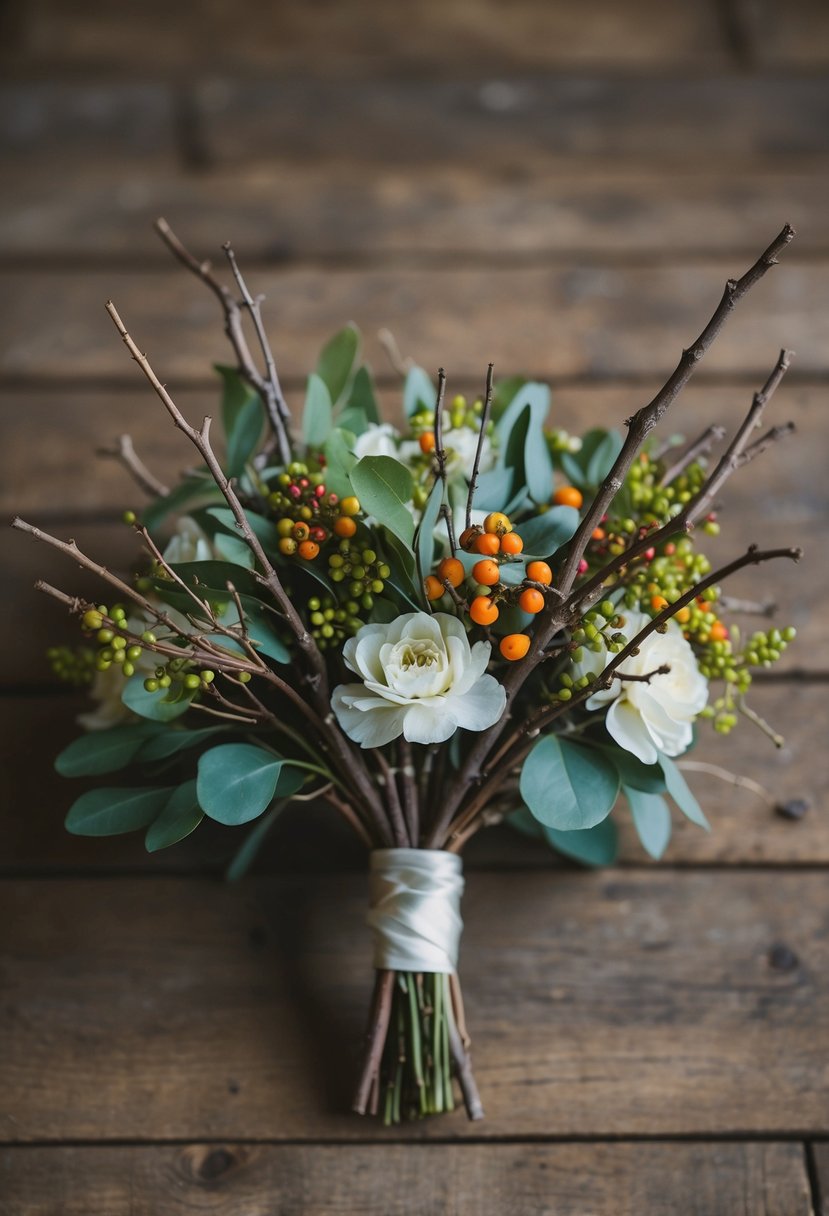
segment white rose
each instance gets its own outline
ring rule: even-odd
[[[175,531],[163,552],[164,560],[170,564],[177,564],[198,561],[207,561],[215,558],[215,552],[206,533],[191,517],[185,515],[178,519]]]
[[[393,425],[386,423],[382,424],[370,424],[366,430],[356,438],[353,449],[353,454],[359,459],[368,456],[387,456],[397,459],[399,433]]]
[[[708,682],[700,672],[692,649],[676,622],[671,620],[664,634],[653,632],[641,643],[638,654],[627,659],[619,669],[623,674],[646,675],[664,665],[670,668],[669,674],[654,675],[650,682],[613,680],[609,688],[593,694],[586,702],[586,709],[596,709],[611,703],[606,716],[606,727],[613,739],[645,764],[657,763],[659,752],[675,757],[685,752],[692,742],[692,723],[708,701]],[[611,656],[604,650],[598,653],[588,652],[578,668],[580,674],[596,674],[605,668]],[[651,619],[641,612],[624,611],[625,623],[623,631],[630,641]]]
[[[444,445],[447,455],[447,466],[450,474],[456,470],[460,471],[469,480],[472,475],[479,434],[478,430],[468,427],[450,428],[444,435]],[[482,474],[492,468],[495,457],[490,437],[485,434],[482,445],[479,470]]]
[[[428,744],[446,741],[459,728],[481,732],[499,720],[507,703],[504,688],[493,676],[486,674],[491,648],[488,642],[476,642],[471,648],[464,628],[458,619],[447,614],[416,612],[400,616],[389,624],[367,624],[345,643],[343,653],[346,664],[363,682],[337,686],[332,695],[332,708],[343,731],[364,748],[379,747],[402,735],[410,742]]]

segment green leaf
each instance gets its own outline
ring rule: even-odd
[[[436,478],[420,519],[415,538],[415,550],[421,581],[431,572],[434,555],[435,543],[434,532],[440,515],[440,511],[443,499],[443,484],[440,478]]]
[[[567,506],[553,506],[549,510],[518,525],[524,545],[524,556],[546,558],[552,555],[572,537],[579,524],[579,513],[575,508]]]
[[[429,376],[421,367],[412,367],[407,374],[404,386],[403,400],[405,416],[408,418],[422,411],[434,411],[436,403],[436,391]]]
[[[602,745],[596,745],[613,763],[620,775],[621,781],[624,786],[650,794],[662,794],[667,788],[664,773],[659,764],[646,765],[631,753],[619,747]]]
[[[251,392],[239,411],[232,428],[227,436],[226,472],[228,477],[237,478],[241,476],[247,463],[254,454],[258,446],[264,423],[264,412],[258,394]]]
[[[491,414],[493,420],[497,422],[527,382],[525,377],[516,375],[495,381]]]
[[[661,795],[647,793],[631,787],[623,786],[623,791],[630,807],[635,827],[641,843],[650,856],[658,860],[663,854],[669,842],[671,834],[671,814],[667,803]]]
[[[250,386],[243,378],[238,368],[228,365],[214,364],[214,370],[219,373],[222,383],[221,416],[225,436],[229,437],[234,427],[239,414],[253,391]]]
[[[204,817],[196,797],[196,781],[192,778],[180,786],[172,793],[160,814],[150,825],[145,837],[145,847],[148,852],[154,852],[172,845],[189,835],[199,824]]]
[[[325,441],[323,449],[326,458],[325,483],[329,492],[335,493],[341,498],[351,495],[353,491],[350,479],[350,473],[356,463],[356,458],[353,454],[353,435],[339,427],[332,430]]]
[[[138,674],[126,680],[121,699],[123,704],[141,717],[157,722],[169,722],[179,717],[189,709],[193,694],[188,694],[178,701],[171,698],[181,691],[181,685],[175,681],[169,689],[151,693],[146,691],[143,684],[145,676]]]
[[[143,744],[137,757],[140,762],[161,761],[177,753],[197,746],[218,733],[224,733],[229,727],[217,726],[194,730],[172,728],[157,733]]]
[[[590,828],[601,822],[611,811],[618,795],[620,783],[618,773],[610,761],[596,751],[553,735],[540,738],[525,760],[520,777],[521,796],[532,813],[544,826],[562,831],[580,830]]]
[[[85,836],[104,836],[120,834],[146,827],[158,816],[172,792],[171,787],[134,789],[102,788],[86,791],[70,808],[65,821],[65,826],[70,833]]]
[[[141,520],[150,532],[154,532],[168,515],[180,512],[184,507],[213,502],[223,501],[223,496],[211,477],[198,475],[186,479],[180,483],[167,495],[156,499],[141,511]]]
[[[304,778],[301,770],[285,768],[289,762],[255,745],[246,743],[229,743],[213,748],[199,758],[197,782],[198,801],[205,814],[220,823],[232,825],[248,822],[264,812],[278,791],[283,795],[296,792]]]
[[[380,416],[371,375],[369,368],[364,365],[358,369],[353,380],[344,412],[362,414],[368,423],[379,424]],[[343,417],[339,425],[346,425]]]
[[[330,402],[337,402],[342,395],[349,381],[359,348],[360,338],[359,332],[353,324],[349,324],[334,335],[324,347],[317,361],[316,375],[324,384],[328,391]]]
[[[411,473],[402,463],[389,456],[365,456],[355,464],[350,473],[351,483],[364,511],[379,520],[411,549],[414,530],[413,518],[406,504],[412,499],[413,483]]]
[[[302,432],[303,440],[307,447],[316,449],[323,446],[332,428],[333,422],[332,397],[324,380],[318,375],[312,373],[308,378],[306,395],[303,413]]]
[[[511,495],[514,478],[514,474],[512,470],[505,467],[497,467],[479,475],[473,504],[474,508],[487,511],[502,510]]]
[[[560,456],[562,469],[572,483],[583,490],[591,490],[597,488],[608,474],[622,446],[622,438],[617,432],[599,428],[588,431],[583,437],[581,449],[577,453],[563,452]]]
[[[225,873],[225,880],[229,882],[239,881],[248,871],[273,824],[288,804],[288,800],[281,800],[273,805],[268,812],[259,819],[250,832],[233,858]]]
[[[215,550],[220,558],[246,569],[252,569],[255,564],[255,559],[252,551],[247,543],[240,536],[221,531],[216,531],[212,543]]]
[[[252,511],[245,511],[246,518],[252,532],[256,535],[263,547],[272,551],[278,551],[278,542],[280,537],[276,527],[270,520]],[[220,523],[229,533],[242,540],[233,512],[228,507],[214,507],[207,513]],[[203,568],[203,582],[208,583],[208,569],[209,563],[199,563]],[[225,581],[221,581],[218,585],[223,587]]]
[[[158,733],[159,728],[147,722],[114,726],[104,731],[93,731],[73,741],[55,759],[55,769],[62,777],[73,777],[100,774],[117,770],[127,765],[147,742]]]
[[[709,831],[710,826],[697,800],[688,786],[682,773],[673,761],[665,755],[660,752],[658,762],[664,772],[668,793],[685,816],[691,821]]]
[[[618,832],[613,819],[609,816],[592,828],[567,832],[544,827],[534,819],[526,807],[522,807],[507,818],[507,823],[523,833],[545,841],[554,850],[586,866],[596,867],[614,864],[618,851]]]

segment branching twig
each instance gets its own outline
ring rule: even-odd
[[[725,437],[726,427],[719,425],[711,425],[695,441],[691,443],[663,474],[658,483],[662,486],[668,485],[678,477],[688,466],[696,461],[702,456],[708,454],[714,445]]]
[[[137,484],[149,495],[153,497],[166,497],[170,492],[169,488],[157,478],[151,472],[140,458],[135,450],[132,438],[129,434],[123,434],[118,437],[114,448],[99,448],[97,454],[100,456],[118,459],[130,473]]]
[[[279,388],[275,397],[272,384],[262,376],[250,351],[244,332],[241,308],[231,292],[214,275],[209,261],[198,261],[187,249],[174,233],[165,219],[161,217],[156,220],[155,227],[161,238],[176,258],[211,290],[218,300],[224,313],[226,334],[236,355],[239,371],[252,387],[259,393],[264,405],[279,448],[280,458],[285,465],[291,461],[291,448],[287,425],[287,410]]]
[[[469,486],[466,509],[465,526],[468,530],[471,525],[471,517],[478,480],[481,457],[492,405],[493,389],[493,373],[494,365],[489,363],[486,379],[485,397],[481,416],[479,433]]]

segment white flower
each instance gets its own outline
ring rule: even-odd
[[[428,744],[446,741],[459,727],[480,732],[498,722],[507,703],[504,688],[493,676],[486,674],[491,648],[487,642],[477,642],[471,648],[464,628],[458,619],[447,614],[416,612],[400,616],[389,624],[367,624],[345,643],[343,653],[346,664],[363,682],[337,686],[332,695],[332,707],[342,729],[364,748],[379,747],[402,735],[410,742]]]
[[[471,479],[479,435],[479,430],[465,426],[445,430],[443,438],[447,456],[447,468],[450,474],[456,470],[462,472],[467,479]],[[482,444],[479,470],[482,474],[492,468],[495,458],[490,436],[485,435]]]
[[[135,715],[123,702],[121,698],[125,683],[125,678],[119,667],[113,664],[109,669],[96,672],[89,688],[89,695],[95,703],[94,709],[78,715],[76,721],[87,731],[105,730],[135,719]]]
[[[368,456],[387,456],[397,459],[399,433],[393,425],[386,423],[382,424],[370,424],[366,430],[356,438],[353,448],[353,454],[359,459]]]
[[[708,702],[708,682],[700,672],[692,649],[676,622],[671,620],[664,634],[653,632],[641,643],[638,654],[626,660],[620,669],[623,674],[646,675],[665,665],[671,669],[668,674],[654,675],[650,682],[613,680],[609,688],[593,694],[586,702],[586,709],[596,709],[611,703],[606,716],[607,730],[620,747],[630,752],[645,764],[655,764],[660,752],[668,756],[677,756],[685,752],[692,742],[692,723]],[[611,656],[604,651],[597,653],[587,652],[581,664],[577,665],[579,675],[596,674],[604,669]],[[625,611],[624,634],[630,641],[651,619],[641,612]]]
[[[194,519],[185,515],[178,519],[175,531],[163,552],[164,560],[170,564],[177,564],[198,561],[207,561],[215,558],[215,552],[207,535]]]

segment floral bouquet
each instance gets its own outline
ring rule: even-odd
[[[402,368],[403,425],[382,421],[355,327],[347,326],[326,345],[307,384],[300,434],[294,434],[260,308],[226,246],[232,290],[187,251],[163,220],[158,230],[171,251],[217,296],[236,361],[222,373],[221,440],[206,417],[198,427],[186,420],[109,302],[106,311],[176,427],[190,439],[199,461],[172,489],[158,482],[123,435],[116,451],[152,501],[124,517],[144,551],[135,577],[121,578],[78,548],[18,519],[14,524],[99,575],[111,590],[99,605],[38,583],[79,618],[84,644],[50,652],[57,673],[90,687],[99,707],[81,721],[90,729],[57,757],[58,772],[74,777],[133,769],[131,783],[82,793],[67,815],[68,830],[92,836],[143,830],[148,851],[173,845],[207,817],[228,826],[255,823],[234,864],[240,874],[282,808],[312,798],[342,817],[370,852],[370,912],[376,976],[365,1054],[352,1106],[391,1123],[450,1110],[456,1078],[470,1119],[481,1118],[457,969],[460,936],[461,850],[478,829],[504,819],[570,856],[593,863],[613,860],[612,814],[622,794],[646,850],[658,857],[671,832],[667,794],[687,817],[705,828],[707,822],[675,762],[691,745],[700,718],[727,734],[741,713],[774,735],[745,702],[754,668],[771,664],[794,635],[791,629],[743,634],[730,617],[720,584],[740,567],[799,554],[798,549],[748,550],[715,571],[698,544],[720,528],[715,507],[726,480],[793,428],[782,425],[756,437],[765,406],[790,365],[786,350],[716,459],[726,428],[713,426],[688,445],[651,436],[734,307],[794,236],[788,225],[741,280],[731,280],[710,320],[654,399],[628,420],[626,436],[596,428],[577,438],[548,427],[549,390],[541,384],[486,375],[479,400],[447,395],[443,370],[434,383],[420,367]]]

